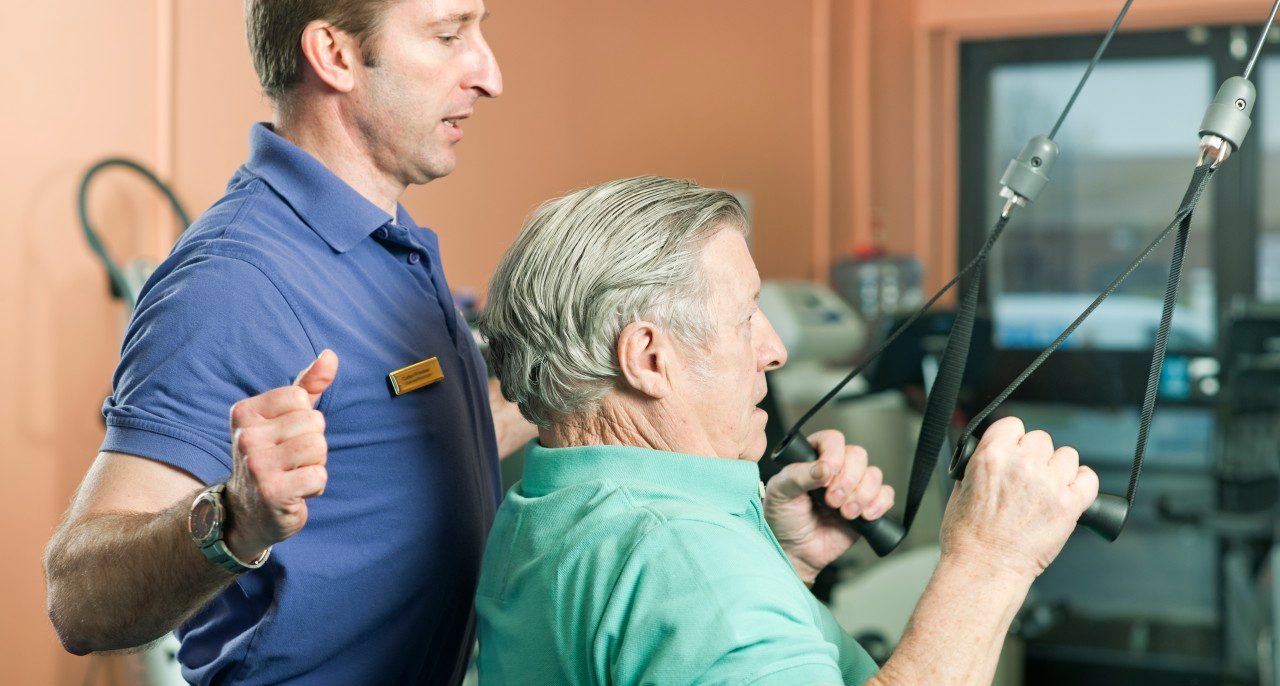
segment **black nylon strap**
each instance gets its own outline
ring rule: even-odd
[[[1178,291],[1183,270],[1184,255],[1195,208],[1214,170],[1206,165],[1207,171],[1197,179],[1194,175],[1178,214],[1183,215],[1176,237],[1163,306],[1161,321],[1156,337],[1140,419],[1139,432],[1135,448],[1135,456],[1125,500],[1132,506],[1137,483],[1141,470],[1153,417],[1159,384]]]
[[[912,464],[905,507],[904,527],[909,531],[926,491],[948,432],[960,391],[971,342],[979,295],[986,261],[991,250],[1009,221],[1008,215],[1004,215],[997,222],[974,261],[972,282],[963,295],[943,353],[939,361],[939,370],[928,398]]]
[[[1031,364],[1018,375],[1012,383],[970,421],[958,441],[949,472],[955,478],[962,478],[968,457],[965,447],[977,427],[1025,381],[1132,273],[1171,233],[1178,230],[1163,300],[1162,318],[1156,336],[1140,418],[1139,432],[1126,500],[1132,504],[1137,481],[1141,469],[1154,412],[1156,397],[1181,276],[1187,241],[1194,211],[1215,170],[1208,164],[1196,168],[1174,219]]]
[[[833,399],[837,396],[844,387],[872,364],[907,330],[921,317],[930,310],[937,301],[984,260],[987,252],[985,248],[976,256],[923,305],[889,335],[884,342],[856,366],[838,383],[798,420],[777,444],[771,454],[771,459],[776,459],[784,453],[792,442],[796,440],[806,423]],[[1003,231],[1003,224],[1007,223],[1007,218],[1000,221],[992,235],[998,237],[999,232]]]

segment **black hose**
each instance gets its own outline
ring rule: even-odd
[[[107,158],[96,163],[87,170],[80,183],[78,195],[78,213],[84,235],[89,246],[102,262],[107,272],[116,295],[125,300],[131,309],[136,303],[137,296],[120,266],[110,254],[101,240],[88,215],[88,193],[91,182],[98,173],[111,167],[124,167],[132,170],[144,177],[163,193],[168,200],[179,223],[179,232],[184,232],[191,224],[189,215],[171,188],[157,177],[153,172],[139,163],[125,158]]]

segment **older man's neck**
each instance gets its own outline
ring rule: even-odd
[[[615,405],[606,402],[592,415],[571,418],[555,423],[548,429],[540,429],[539,440],[544,447],[572,447],[598,445],[612,445],[647,448],[662,451],[715,457],[710,445],[689,423],[687,417],[670,416],[669,412],[644,412],[632,407]]]

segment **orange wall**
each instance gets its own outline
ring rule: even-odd
[[[955,47],[962,37],[1095,30],[1107,27],[1120,0],[807,0],[787,3],[735,0],[604,2],[597,0],[488,0],[493,16],[486,28],[505,71],[507,92],[499,101],[481,103],[469,127],[458,172],[406,195],[406,202],[419,220],[440,230],[452,284],[479,289],[523,218],[543,199],[609,177],[653,173],[680,176],[751,193],[756,221],[755,254],[765,277],[824,277],[820,264],[869,239],[921,256],[935,286],[955,269]],[[0,682],[27,684],[80,684],[88,662],[62,653],[44,617],[40,553],[97,447],[102,432],[98,410],[117,356],[124,312],[105,295],[105,277],[79,236],[72,198],[80,172],[92,161],[107,154],[128,154],[162,171],[194,212],[207,208],[246,153],[248,126],[268,116],[244,46],[241,2],[57,0],[43,3],[0,2],[0,21],[10,29],[0,121],[6,133],[0,170],[0,226],[8,249],[0,252],[0,300],[11,335],[0,338],[0,540],[10,563],[0,567]],[[175,236],[163,210],[142,184],[117,176],[105,179],[94,193],[93,213],[114,249],[124,254],[161,256]],[[1266,9],[1259,0],[1147,0],[1134,6],[1129,25],[1148,27],[1261,19]],[[113,681],[128,682],[117,664]]]
[[[503,67],[507,92],[498,101],[480,103],[468,129],[461,166],[452,176],[408,193],[408,203],[419,219],[440,229],[452,284],[481,288],[524,216],[540,202],[571,189],[614,177],[655,174],[693,178],[705,184],[751,192],[757,224],[756,253],[764,270],[776,274],[805,275],[807,268],[808,233],[813,220],[811,156],[809,18],[805,3],[797,3],[798,11],[779,13],[775,3],[742,3],[734,0],[607,3],[589,0],[532,3],[495,0],[487,30]]]
[[[44,586],[39,562],[41,551],[76,481],[93,456],[101,429],[95,408],[108,388],[122,316],[104,295],[106,279],[85,248],[74,217],[73,193],[79,174],[91,159],[119,151],[153,163],[156,111],[153,90],[157,66],[155,43],[156,7],[148,2],[85,2],[2,3],[0,21],[6,28],[9,58],[4,61],[3,149],[0,153],[0,223],[5,249],[0,251],[0,290],[7,335],[0,337],[0,438],[0,543],[9,562],[0,569],[0,681],[16,684],[72,683],[71,668],[83,669],[85,661],[59,657],[60,650],[44,617]],[[135,185],[110,181],[95,192],[95,210],[103,223],[145,227],[124,242],[133,250],[145,248],[152,207]]]

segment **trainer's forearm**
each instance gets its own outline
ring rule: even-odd
[[[1030,587],[1030,579],[1007,573],[977,561],[944,558],[940,562],[906,629],[902,640],[882,670],[866,684],[874,686],[891,686],[923,684],[942,686],[988,685],[992,681],[996,665],[1011,622],[1021,606]]]
[[[45,554],[49,615],[65,649],[76,654],[133,648],[149,643],[172,630],[204,606],[235,577],[206,560],[188,534],[187,515],[197,490],[165,510],[157,513],[115,512],[92,514],[64,524],[53,538]]]

